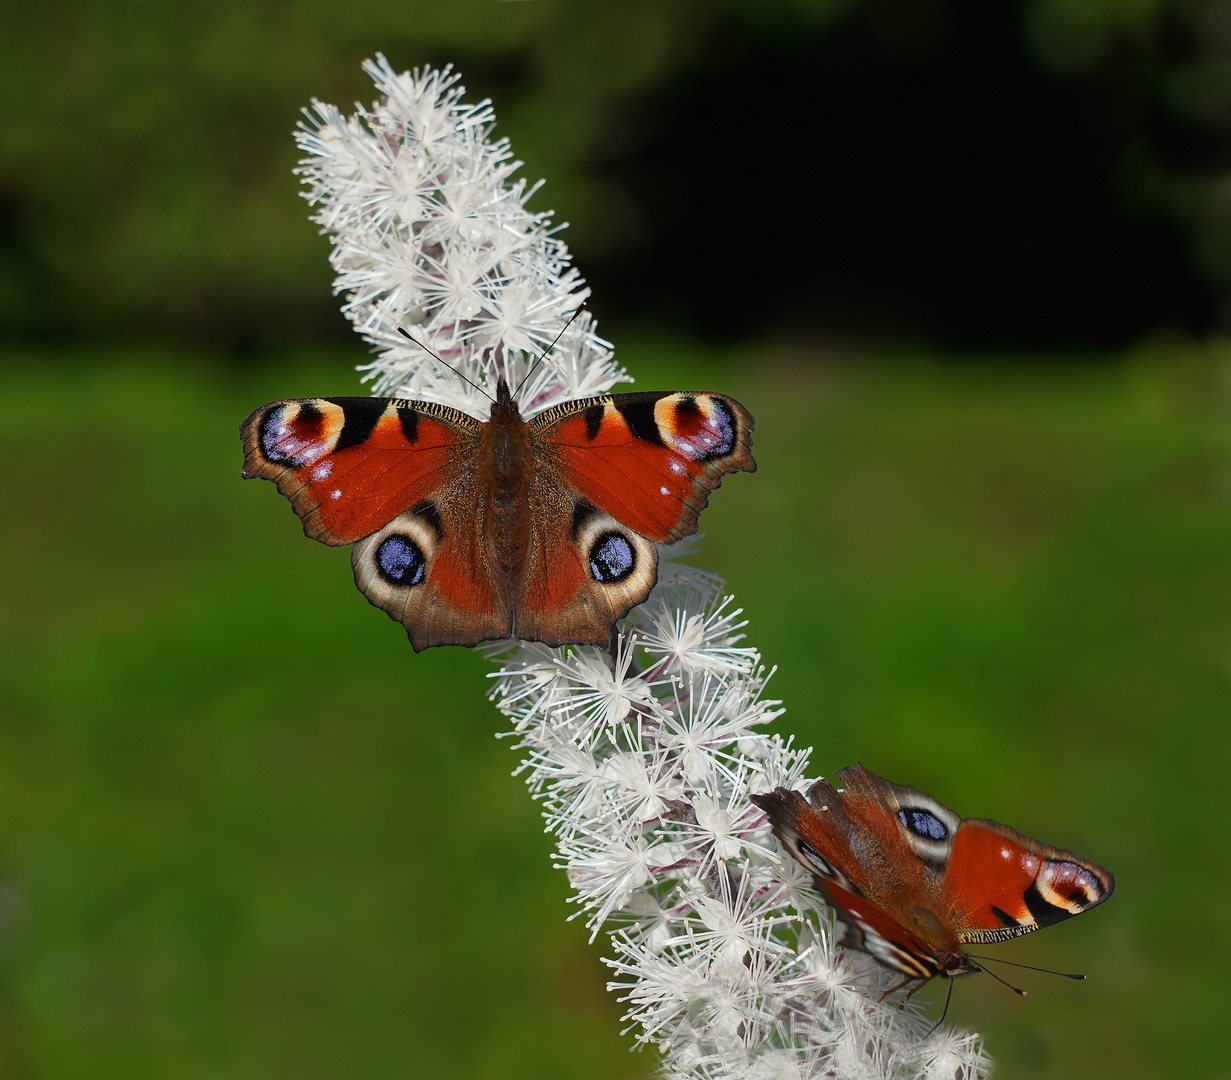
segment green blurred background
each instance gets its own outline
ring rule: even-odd
[[[567,888],[488,702],[483,659],[458,648],[412,655],[402,632],[355,593],[346,557],[310,542],[268,486],[239,483],[238,420],[272,397],[355,392],[362,352],[330,297],[326,249],[296,196],[290,130],[307,99],[371,100],[359,61],[381,49],[398,68],[454,60],[545,188],[532,206],[557,210],[617,356],[645,387],[709,387],[736,394],[757,417],[757,476],[730,479],[707,513],[701,563],[728,579],[789,711],[776,726],[815,748],[816,772],[859,761],[973,816],[991,816],[1102,862],[1117,874],[1118,893],[1098,912],[997,950],[1008,959],[1090,973],[1085,984],[1021,972],[1025,1001],[982,977],[956,986],[950,1018],[983,1031],[1003,1077],[1231,1077],[1219,1029],[1228,956],[1228,680],[1231,675],[1231,349],[1220,345],[1231,305],[1231,5],[1222,0],[731,0],[660,2],[148,3],[72,1],[0,8],[0,440],[13,497],[0,538],[0,1076],[33,1079],[417,1077],[607,1080],[652,1072],[652,1054],[629,1056],[597,946],[567,916]]]

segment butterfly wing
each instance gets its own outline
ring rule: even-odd
[[[478,439],[480,422],[456,410],[430,403],[380,398],[342,398],[294,399],[274,402],[256,409],[240,427],[245,453],[244,478],[257,477],[273,481],[301,518],[306,535],[330,546],[344,546],[375,532],[398,515],[452,484]]]
[[[657,551],[653,543],[587,502],[574,498],[541,473],[530,494],[534,510],[530,516],[531,543],[527,568],[521,580],[522,591],[514,612],[514,636],[553,645],[573,642],[607,646],[614,623],[647,597],[657,578]]]
[[[331,545],[355,544],[352,559],[357,583],[371,602],[405,624],[415,649],[513,636],[555,645],[573,642],[607,644],[615,621],[645,599],[657,578],[657,544],[692,534],[709,494],[729,471],[756,469],[749,450],[752,419],[738,403],[722,395],[705,393],[641,393],[569,401],[532,418],[526,428],[534,459],[523,505],[499,508],[499,520],[486,520],[496,510],[484,477],[492,472],[490,426],[436,404],[374,398],[297,399],[272,403],[255,411],[244,424],[245,475],[270,479],[291,502],[309,536]],[[503,397],[505,431],[519,431],[515,406]]]
[[[479,642],[513,636],[509,600],[492,573],[484,529],[485,502],[473,485],[465,483],[434,494],[353,546],[352,562],[356,583],[370,602],[404,625],[415,651],[446,644],[472,645]]]
[[[962,818],[923,792],[885,780],[856,765],[839,773],[848,793],[889,809],[896,821],[899,831],[929,875],[928,889],[936,910],[959,944],[986,943],[1015,937],[1079,914],[1105,900],[1115,887],[1112,875],[1101,867],[1070,853],[1042,843],[994,821]]]
[[[809,792],[810,806],[796,793],[783,790],[752,798],[769,813],[776,832],[796,858],[809,867],[852,931],[851,944],[867,950],[883,963],[913,977],[954,976],[976,971],[960,946],[998,941],[1024,934],[1088,910],[1110,896],[1115,882],[1108,871],[1071,853],[1038,842],[994,821],[963,819],[922,791],[889,782],[858,765],[840,771],[841,790],[819,781]]]
[[[1114,890],[1114,877],[1107,870],[1070,852],[1041,843],[995,821],[964,818],[955,837],[946,875],[946,889],[952,904],[952,922],[962,943],[989,943],[1018,936],[1075,916],[1105,901]]]
[[[514,616],[516,636],[555,645],[569,641],[606,645],[614,623],[647,597],[657,578],[657,543],[670,543],[694,532],[709,495],[727,472],[756,469],[750,451],[751,416],[733,399],[710,393],[656,392],[605,396],[564,403],[531,418],[528,424],[538,466],[530,495],[530,549]]]
[[[776,834],[790,853],[812,873],[815,881],[848,929],[844,944],[867,952],[884,965],[910,978],[927,979],[942,973],[960,973],[946,958],[946,935],[928,906],[916,903],[922,888],[892,831],[851,815],[851,801],[859,812],[858,800],[822,780],[813,785],[806,800],[796,792],[781,788],[765,795],[752,795],[752,801],[766,811]]]
[[[750,450],[753,419],[739,403],[724,395],[706,392],[651,392],[602,396],[565,403],[535,416],[529,421],[537,448],[558,482],[591,505],[647,539],[660,544],[670,543],[696,532],[698,516],[725,474],[736,471],[756,471]]]
[[[415,650],[438,644],[467,643],[506,636],[510,626],[508,603],[494,583],[483,539],[485,505],[473,481],[482,423],[459,411],[434,403],[378,398],[309,398],[272,402],[254,411],[240,428],[246,456],[243,476],[269,479],[290,501],[308,536],[335,547],[353,543],[352,561],[356,582],[369,601],[405,625]]]

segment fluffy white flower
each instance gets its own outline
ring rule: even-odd
[[[782,855],[748,793],[802,785],[808,753],[762,727],[782,714],[780,703],[764,697],[768,673],[742,633],[746,624],[717,577],[676,562],[688,543],[663,552],[658,587],[620,628],[614,652],[510,642],[488,648],[500,661],[492,693],[524,758],[518,770],[542,808],[579,908],[593,934],[610,931],[612,979],[637,1040],[660,1048],[667,1075],[682,1080],[803,1080],[807,1078],[982,1077],[988,1066],[976,1036],[929,1030],[917,1004],[878,1003],[889,976],[866,955],[843,950],[798,865]],[[382,98],[350,117],[316,101],[296,137],[307,156],[299,168],[316,221],[334,242],[335,290],[345,294],[343,310],[377,354],[365,371],[376,392],[437,400],[485,417],[488,391],[503,377],[515,386],[588,294],[547,214],[525,209],[534,188],[512,177],[518,167],[505,140],[492,141],[493,112],[486,101],[470,106],[450,68],[396,74],[381,56],[365,65]],[[520,394],[523,411],[532,413],[559,401],[598,393],[627,378],[584,312],[561,335]],[[402,326],[470,383],[396,332]]]
[[[488,399],[397,333],[399,326],[488,391],[502,373],[514,385],[588,294],[547,214],[529,212],[524,205],[537,188],[512,178],[518,167],[506,139],[490,140],[494,117],[489,103],[463,104],[463,90],[451,68],[397,74],[381,55],[363,65],[384,98],[346,118],[336,106],[314,101],[296,137],[307,156],[296,170],[305,183],[315,222],[333,239],[334,291],[346,294],[343,311],[378,354],[366,370],[375,393],[440,400],[485,419]],[[522,392],[532,412],[558,401],[605,391],[628,377],[612,362],[610,345],[595,335],[592,318],[584,312],[572,325]]]

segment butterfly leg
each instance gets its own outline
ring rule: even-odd
[[[923,1037],[923,1040],[928,1039],[936,1030],[942,1026],[946,1018],[952,995],[954,980],[950,978],[944,1008],[940,1017],[936,1023],[928,1031]]]
[[[905,987],[910,983],[917,980],[917,976],[908,976],[887,990],[878,998],[878,1002],[883,1003],[889,996]],[[920,986],[924,985],[927,980],[921,980]],[[920,987],[917,987],[910,992],[912,994]],[[909,1000],[909,994],[906,1000]]]
[[[916,986],[907,994],[903,1004],[911,998],[917,992],[927,985],[931,981],[931,977],[920,979],[917,986]],[[950,991],[952,987],[952,981],[950,981]]]
[[[898,1007],[903,1009],[906,1002],[931,981],[931,976],[920,978],[916,976],[908,976],[886,991],[878,998],[878,1002],[883,1002],[892,994],[906,987],[909,983],[917,981],[917,985],[908,993]]]

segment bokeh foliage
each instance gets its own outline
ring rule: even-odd
[[[1231,5],[1224,0],[1032,0],[1022,8],[1025,46],[1042,69],[1061,79],[1085,81],[1092,88],[1105,130],[1124,132],[1116,170],[1118,195],[1135,213],[1165,213],[1186,226],[1195,265],[1218,294],[1224,326],[1231,287],[1231,44]]]
[[[353,392],[353,350],[244,371],[215,359],[151,352],[9,354],[0,383],[9,421],[0,432],[16,514],[0,534],[0,933],[0,1069],[15,1080],[220,1076],[622,1077],[651,1070],[652,1059],[627,1056],[598,950],[566,915],[563,881],[487,701],[482,658],[461,648],[411,654],[402,630],[358,596],[345,553],[306,541],[285,502],[265,483],[240,484],[236,419],[276,395]],[[1009,356],[956,366],[925,355],[726,352],[630,341],[620,355],[646,386],[722,385],[756,413],[758,474],[730,478],[707,511],[700,564],[727,577],[788,709],[777,727],[816,747],[817,774],[855,762],[1103,862],[1117,874],[1117,894],[1095,913],[991,950],[1007,959],[1090,973],[1086,984],[1015,971],[1032,996],[1021,1001],[983,975],[957,985],[950,1019],[985,1031],[1006,1080],[1215,1075],[1225,1058],[1218,1008],[1229,943],[1216,918],[1228,885],[1226,772],[1231,518],[1231,428],[1227,357],[1171,343],[1113,360],[1022,365]]]

